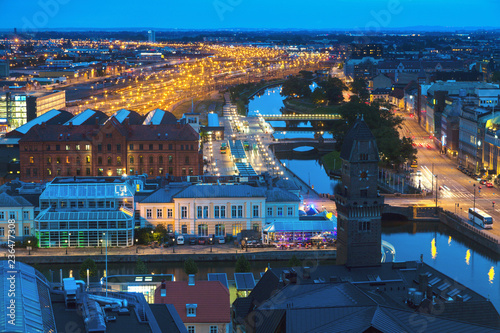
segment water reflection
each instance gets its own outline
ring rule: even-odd
[[[495,276],[494,267],[492,266],[489,271],[488,274],[488,276],[490,284],[493,284],[494,276]]]
[[[471,253],[469,248],[466,252],[466,258],[465,256],[466,264],[469,265],[470,265],[470,261]]]
[[[448,246],[451,246],[452,237],[450,235],[448,241]]]
[[[433,238],[431,242],[431,253],[432,259],[435,259],[437,254],[437,251],[435,238]]]

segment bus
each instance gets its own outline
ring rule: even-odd
[[[491,216],[485,212],[477,208],[469,208],[469,219],[475,224],[484,228],[485,229],[492,229],[492,227],[493,221]]]
[[[220,153],[222,154],[226,154],[227,150],[227,144],[228,143],[224,142],[222,143],[221,144],[220,149]]]

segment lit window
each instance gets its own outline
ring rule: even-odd
[[[152,209],[146,209],[146,218],[152,218]]]
[[[187,313],[187,317],[196,317],[196,312],[197,304],[186,304]]]

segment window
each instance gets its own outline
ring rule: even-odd
[[[30,156],[29,159],[30,164],[34,164],[34,157],[32,156]]]
[[[153,150],[153,144],[149,144],[149,150]]]
[[[163,209],[157,209],[156,212],[157,214],[157,218],[163,218]]]
[[[188,168],[189,175],[194,175],[193,170],[193,168]]]
[[[209,216],[209,208],[208,206],[204,206],[203,209],[203,218],[207,219]]]
[[[259,217],[259,206],[257,205],[253,205],[253,215],[254,219],[255,217]]]
[[[9,214],[9,219],[11,219],[15,220],[16,218],[16,212],[12,211],[10,211]]]
[[[71,174],[71,168],[67,168],[67,176],[70,176]]]
[[[202,206],[197,206],[197,218],[202,218]]]
[[[272,207],[268,207],[267,210],[267,216],[272,216],[273,214],[273,209]]]
[[[146,209],[146,218],[152,218],[152,209]]]
[[[81,176],[81,169],[79,168],[76,169],[76,174],[77,176]]]
[[[50,151],[51,150],[50,145],[47,145],[47,149],[45,150]]]
[[[181,209],[181,217],[182,219],[186,219],[187,217],[187,206],[182,206]]]
[[[24,231],[23,235],[25,236],[29,236],[30,234],[30,228],[27,226],[24,227]]]
[[[187,224],[186,226],[185,224],[181,226],[181,230],[182,234],[187,234],[188,229],[187,228]]]
[[[195,326],[187,326],[187,329],[188,333],[196,333],[195,330]]]
[[[218,326],[216,325],[212,325],[211,324],[209,333],[218,333]]]
[[[231,216],[232,218],[236,218],[237,214],[237,207],[233,205],[232,207],[231,205]]]
[[[367,198],[368,196],[368,191],[367,189],[364,189],[360,190],[360,197],[363,198]]]
[[[107,164],[110,165],[112,164],[112,159],[109,155],[107,158]]]
[[[107,144],[107,151],[109,152],[113,149],[111,147],[113,146],[111,144]]]
[[[102,165],[102,158],[103,157],[99,156],[97,162],[98,165]]]
[[[208,236],[208,225],[206,224],[202,224],[198,225],[198,236]]]
[[[190,150],[194,150],[193,147],[193,145],[191,145],[190,148]]]
[[[189,164],[189,156],[186,156],[185,159],[185,164]]]
[[[187,317],[196,317],[196,312],[197,304],[186,304],[187,313]]]
[[[3,237],[5,236],[4,227],[0,227],[0,236]]]
[[[121,165],[121,158],[119,155],[117,158],[117,165]]]
[[[98,176],[103,176],[103,168],[98,168]]]
[[[141,156],[143,155],[139,156],[139,164],[142,164],[143,162],[143,156]]]
[[[287,215],[289,216],[293,216],[293,209],[294,211],[293,207],[287,207]]]
[[[260,225],[256,223],[257,224],[253,224],[252,229],[254,231],[259,232],[260,228]]]
[[[168,149],[171,150],[173,149],[173,145],[171,144],[169,144]]]
[[[52,159],[49,155],[49,157],[47,157],[47,164],[51,164],[52,163]]]
[[[158,174],[161,175],[165,174],[164,173],[164,168],[159,168],[158,170]]]
[[[240,223],[237,223],[233,224],[233,231],[232,235],[235,236],[240,233],[241,233],[242,228],[242,224]]]
[[[186,174],[186,168],[182,168],[182,175],[185,176]]]
[[[5,220],[5,214],[2,210],[0,213],[0,220]]]
[[[98,147],[98,152],[101,152],[102,150],[102,144],[98,144],[97,149]]]
[[[56,145],[56,151],[60,151],[60,145]]]
[[[134,145],[133,144],[129,144],[129,150],[134,150]]]
[[[86,175],[89,176],[91,175],[91,169],[90,168],[86,168]]]
[[[159,156],[158,158],[158,162],[159,164],[163,164],[163,156]]]
[[[226,211],[225,213],[226,207],[224,206],[220,206],[220,218],[225,218],[226,216]]]
[[[243,206],[241,205],[235,206],[237,205],[233,205],[232,207],[231,205],[231,217],[234,218],[242,218],[243,216]]]
[[[278,207],[277,210],[277,216],[283,216],[283,209],[282,207]]]
[[[31,170],[32,169],[28,168],[26,170],[26,177],[30,177],[31,175]]]
[[[77,151],[81,150],[81,148],[80,144],[76,144],[75,148]]]
[[[56,157],[56,164],[60,164],[61,162],[61,161],[60,157]]]
[[[71,146],[67,144],[66,146],[65,144],[65,148],[67,151],[71,149],[70,147]]]
[[[129,157],[130,164],[133,164],[134,162],[134,157],[132,156]]]
[[[168,157],[168,161],[169,163],[173,163],[173,156],[169,155]]]
[[[159,150],[163,150],[163,144],[159,144]]]
[[[151,156],[149,158],[149,163],[152,164],[154,163],[154,158],[155,157]]]
[[[139,150],[141,150],[142,152],[143,148],[143,144],[139,144]]]
[[[221,237],[219,236],[225,236],[225,225],[223,224],[218,224],[216,225],[215,226],[215,236]]]
[[[173,216],[173,209],[167,209],[167,218],[172,218]]]
[[[50,176],[52,175],[52,172],[50,168],[47,168],[47,175]]]
[[[243,206],[238,206],[238,218],[242,218],[243,216]]]
[[[76,158],[76,164],[79,165],[80,163],[80,158],[78,155]]]
[[[117,144],[116,147],[117,152],[121,152],[121,144]]]
[[[90,156],[86,156],[86,163],[89,164],[91,163],[91,159]]]
[[[180,145],[180,150],[184,150],[184,145]]]
[[[90,145],[85,145],[85,149],[86,151],[90,151]]]
[[[358,222],[359,233],[360,232],[370,232],[371,226],[371,222],[367,221],[362,221]]]
[[[38,170],[39,169],[35,168],[33,170],[33,176],[37,176],[38,174]]]
[[[219,206],[214,206],[214,218],[219,218],[220,214],[219,213],[220,211]]]
[[[168,170],[169,174],[172,175],[173,173],[173,167],[169,167]]]

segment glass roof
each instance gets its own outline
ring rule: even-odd
[[[8,323],[7,311],[0,311],[0,332],[55,332],[55,323],[51,307],[49,292],[49,288],[47,280],[32,267],[16,261],[14,268],[9,267],[10,265],[7,260],[1,261],[0,268],[0,274],[3,278],[0,282],[0,297],[4,305],[10,304],[11,299],[15,299],[15,307],[16,319],[14,325]],[[9,297],[8,293],[10,286],[10,282],[6,277],[11,275],[16,276],[14,280],[16,292],[13,297]]]
[[[50,183],[42,194],[40,198],[43,199],[74,198],[110,198],[133,197],[133,191],[129,184],[56,184]]]
[[[54,212],[46,211],[40,213],[36,218],[36,220],[41,221],[100,221],[129,220],[133,218],[121,211],[60,211]]]

